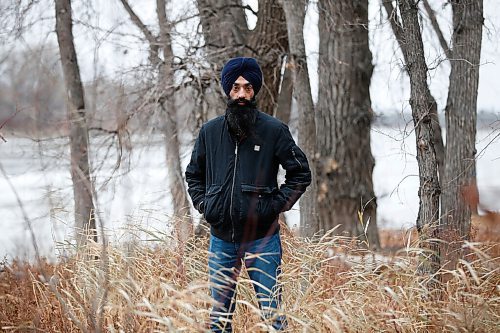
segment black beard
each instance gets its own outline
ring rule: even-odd
[[[255,122],[257,114],[256,103],[255,99],[250,100],[242,99],[229,99],[227,103],[226,118],[227,119],[230,132],[234,135],[240,140],[251,135],[252,133],[253,126]],[[239,103],[244,103],[244,105],[240,105]]]

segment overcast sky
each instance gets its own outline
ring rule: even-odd
[[[141,40],[142,35],[130,22],[126,13],[118,0],[95,1],[92,12],[84,9],[86,1],[74,1],[75,19],[80,22],[90,22],[95,26],[100,26],[102,30],[89,29],[77,22],[75,30],[77,52],[83,80],[91,82],[96,74],[104,74],[110,77],[128,79],[121,73],[128,72],[134,67],[147,62],[147,46]],[[381,12],[381,0],[371,0],[370,5],[370,44],[373,55],[374,70],[371,85],[372,108],[378,113],[409,111],[408,101],[409,95],[409,81],[407,76],[402,70],[402,56],[392,34],[390,26]],[[500,85],[496,82],[500,74],[500,0],[484,0],[485,25],[483,36],[478,103],[478,110],[494,111],[500,113]],[[447,96],[448,79],[450,64],[445,59],[432,30],[427,25],[423,32],[424,44],[428,65],[430,69],[429,80],[431,90],[439,105],[440,110],[444,109]],[[317,28],[318,12],[314,1],[308,10],[304,29],[313,96],[317,100],[318,83],[317,68],[319,37]],[[53,22],[50,18],[44,26],[38,25],[25,35],[24,41],[15,43],[18,48],[28,47],[37,43],[42,44],[48,42],[56,43]],[[154,30],[156,26],[155,0],[130,1],[134,9],[144,22]],[[181,55],[190,38],[196,33],[198,19],[193,19],[177,26],[179,36],[174,44],[174,52]],[[451,10],[448,5],[443,9],[439,7],[445,1],[430,1],[437,11],[438,19],[445,36],[449,41],[451,33]],[[182,17],[195,9],[194,0],[174,0],[167,12],[174,18]],[[53,1],[41,1],[39,17],[49,18],[54,16]],[[247,10],[250,26],[255,25],[255,17]],[[2,53],[6,52],[9,48],[6,44],[0,46]],[[246,0],[256,10],[256,0]],[[107,30],[114,31],[110,35]]]

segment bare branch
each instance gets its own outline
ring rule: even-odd
[[[382,3],[386,11],[391,27],[398,42],[404,54],[405,50],[402,42],[404,37],[403,38],[402,24],[398,19],[396,10],[393,6],[391,0],[383,0]]]
[[[141,30],[145,37],[151,45],[157,44],[156,43],[156,39],[155,37],[138,16],[133,10],[129,4],[127,0],[120,0],[120,1],[129,15],[133,23]]]
[[[436,15],[434,10],[433,10],[429,4],[428,0],[423,0],[424,7],[428,15],[431,22],[431,24],[438,38],[440,45],[448,59],[452,59],[452,53],[450,48],[444,37],[443,33],[437,21]]]
[[[251,6],[247,4],[248,5],[243,6],[239,5],[230,5],[227,7],[237,7],[241,8],[245,10],[249,10],[250,12],[256,16],[258,16],[258,12],[254,10],[253,10]]]
[[[16,108],[16,110],[13,114],[3,121],[0,125],[0,130],[5,126],[7,122],[8,122],[16,116],[21,110],[22,109]],[[0,137],[4,142],[8,142],[7,141],[0,133]]]

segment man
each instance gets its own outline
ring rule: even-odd
[[[186,170],[186,177],[193,205],[203,215],[211,227],[209,265],[209,274],[211,285],[211,294],[215,302],[210,316],[212,332],[232,332],[232,319],[235,308],[235,286],[243,260],[255,289],[263,317],[271,321],[274,328],[279,330],[284,328],[286,323],[285,317],[275,312],[281,300],[281,291],[276,279],[280,271],[282,252],[280,240],[278,219],[279,213],[289,210],[304,192],[311,181],[311,175],[305,154],[296,145],[287,126],[273,117],[256,110],[256,97],[262,85],[262,71],[254,58],[233,58],[226,63],[221,74],[222,87],[228,97],[226,114],[213,119],[202,126],[194,147],[189,165]],[[280,163],[286,172],[286,182],[278,189],[277,175]]]

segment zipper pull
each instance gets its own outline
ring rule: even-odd
[[[238,143],[236,143],[235,150],[235,155],[237,155],[238,151]]]

